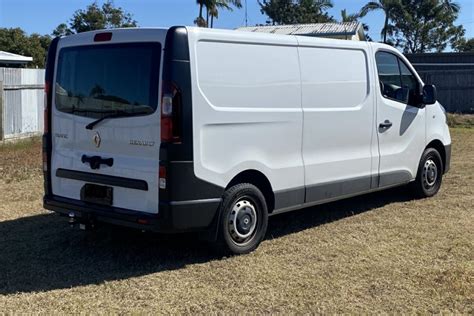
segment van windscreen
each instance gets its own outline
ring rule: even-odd
[[[70,47],[61,49],[59,53],[55,89],[55,98],[56,108],[60,111],[93,118],[100,118],[106,115],[116,114],[139,115],[151,114],[156,110],[158,101],[159,70],[161,47],[160,43],[130,43],[126,44],[114,44]]]

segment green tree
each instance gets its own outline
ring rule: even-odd
[[[464,38],[461,38],[460,40],[453,45],[454,50],[458,52],[474,52],[474,38],[472,38],[468,40]]]
[[[63,23],[59,25],[58,26],[54,31],[53,29],[52,35],[56,37],[72,35],[73,33],[73,32],[68,26],[66,23]]]
[[[261,13],[267,15],[269,19],[266,24],[280,25],[291,24],[318,23],[335,22],[334,18],[327,13],[327,10],[333,7],[333,4],[331,0],[261,0],[263,1],[258,0],[259,6],[260,4]]]
[[[267,24],[293,24],[295,17],[295,11],[296,7],[292,0],[263,0],[263,2],[259,1],[260,9],[261,13],[266,15],[269,19],[267,20]]]
[[[460,9],[460,5],[458,3],[451,0],[442,0],[441,6],[450,11],[454,13],[459,13]]]
[[[20,28],[0,28],[0,50],[31,57],[33,57],[33,61],[26,66],[37,68],[35,67],[44,67],[45,58],[51,39],[48,35],[42,35],[34,33],[29,36]]]
[[[401,48],[406,53],[420,53],[433,51],[442,52],[449,44],[453,47],[461,40],[464,35],[465,31],[462,25],[459,26],[453,25],[458,16],[459,6],[451,1],[441,0],[400,0],[401,4],[400,9],[394,14],[393,18],[394,32],[391,38],[397,47]]]
[[[366,4],[362,8],[359,14],[362,17],[372,11],[383,11],[385,16],[383,28],[381,34],[382,34],[383,42],[387,44],[387,35],[392,32],[392,27],[389,23],[393,17],[395,13],[399,11],[400,7],[400,0],[378,0],[376,1],[371,1]]]
[[[33,61],[30,65],[34,67],[44,68],[45,64],[46,56],[49,46],[51,42],[51,37],[48,35],[42,35],[34,33],[29,36],[29,43],[30,47],[27,50],[32,58],[33,56]]]
[[[116,28],[133,27],[137,26],[137,22],[133,19],[132,15],[120,7],[116,7],[112,1],[108,0],[100,6],[97,2],[93,2],[84,9],[76,10],[68,24],[64,23],[61,24],[51,33],[55,36],[64,36],[89,31],[95,30]]]

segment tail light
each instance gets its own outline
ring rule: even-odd
[[[45,82],[44,92],[44,132],[46,135],[49,131],[49,112],[50,104],[49,104],[51,89],[50,82]]]
[[[50,111],[52,99],[51,93],[52,93],[51,89],[51,85],[49,81],[45,81],[44,92],[44,139],[46,139],[43,144],[42,161],[43,159],[43,171],[46,172],[48,171],[49,160],[48,155],[48,149],[50,141],[50,134],[49,136],[50,128]]]
[[[112,33],[110,32],[102,32],[104,33],[99,33],[95,34],[94,38],[94,42],[101,42],[110,41],[112,38]]]
[[[58,38],[53,39],[48,50],[46,61],[45,82],[45,92],[44,115],[44,130],[42,152],[44,182],[44,190],[46,196],[52,195],[51,178],[51,155],[52,149],[51,126],[52,89],[52,85],[54,74],[54,67],[58,43],[60,39]]]
[[[46,172],[48,171],[48,157],[47,152],[43,151],[42,156],[43,171]]]
[[[146,219],[139,218],[138,220],[137,218],[137,223],[140,224],[144,225],[149,224],[149,221]]]
[[[162,189],[166,189],[166,167],[164,166],[160,166],[159,169],[159,188]]]
[[[162,142],[170,142],[177,143],[181,142],[181,127],[180,123],[181,109],[181,94],[178,88],[175,84],[168,82],[163,82],[162,90],[161,107],[161,138]]]
[[[49,81],[45,81],[44,93],[44,124],[43,149],[42,156],[43,168],[43,172],[47,173],[49,164],[48,149],[50,146],[50,134],[49,136],[50,128],[50,121],[51,95],[51,86]]]

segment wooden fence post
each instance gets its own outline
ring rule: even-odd
[[[3,81],[0,81],[0,141],[3,141],[4,139],[4,119],[3,115],[4,109],[3,97],[4,93],[3,85]]]

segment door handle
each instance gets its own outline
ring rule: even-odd
[[[389,128],[393,125],[392,122],[388,121],[390,120],[385,120],[384,122],[379,124],[379,128],[385,130]]]
[[[112,167],[114,162],[113,158],[111,158],[103,159],[102,157],[98,156],[90,156],[83,155],[81,158],[81,162],[84,163],[89,163],[91,169],[100,169],[100,165],[102,164]]]

